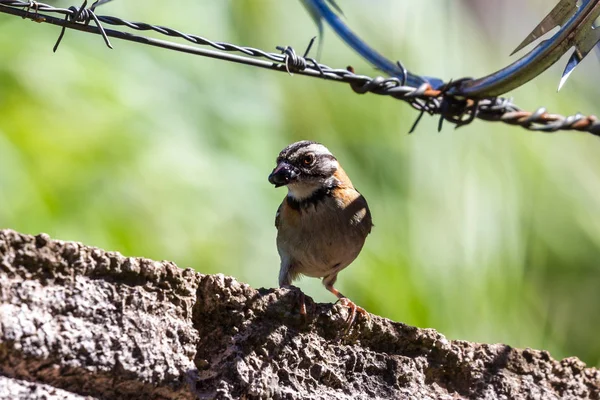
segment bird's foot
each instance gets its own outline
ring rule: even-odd
[[[349,311],[349,314],[346,320],[346,327],[345,332],[347,333],[354,322],[357,313],[361,314],[364,317],[369,321],[371,320],[370,314],[363,308],[357,305],[349,299],[345,297],[341,297],[338,301],[342,306],[348,307]]]
[[[296,295],[294,301],[299,308],[299,312],[302,317],[306,319],[307,317],[307,297],[298,287],[290,285],[283,285],[281,287],[289,290]],[[309,301],[310,311],[312,312],[315,307],[314,301]]]

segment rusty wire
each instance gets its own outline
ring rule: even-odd
[[[448,93],[453,87],[470,79],[467,78],[448,83],[439,89],[434,89],[426,83],[419,87],[405,86],[403,80],[396,78],[372,77],[355,74],[352,68],[335,69],[307,57],[308,49],[302,57],[290,47],[278,47],[279,53],[268,52],[250,47],[245,47],[223,42],[217,42],[195,35],[188,34],[166,27],[139,22],[132,22],[111,16],[100,16],[95,13],[96,2],[88,9],[86,0],[81,7],[58,8],[47,4],[31,1],[9,0],[0,0],[0,12],[33,20],[61,26],[62,30],[54,49],[56,50],[67,28],[102,35],[107,46],[111,47],[108,37],[112,37],[164,48],[283,72],[294,73],[334,81],[348,83],[355,92],[360,94],[369,93],[388,96],[407,102],[421,112],[411,130],[412,132],[425,113],[440,116],[439,130],[443,121],[448,121],[458,127],[466,125],[477,118],[487,121],[495,121],[517,126],[533,131],[554,132],[563,130],[586,132],[600,137],[600,122],[595,115],[587,116],[580,114],[568,116],[548,113],[545,108],[540,108],[533,112],[523,110],[514,104],[511,99],[498,97],[473,99],[455,96]],[[216,51],[136,35],[126,32],[104,28],[102,24],[125,27],[139,31],[152,31],[166,36],[180,38],[199,46],[213,47]],[[243,55],[231,54],[233,51]],[[92,20],[96,26],[91,25]]]

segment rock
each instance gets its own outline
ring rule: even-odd
[[[299,315],[299,289],[255,289],[223,275],[203,275],[170,263],[127,257],[77,243],[52,240],[46,235],[30,236],[4,229],[0,234],[0,376],[0,398],[88,398],[225,399],[374,399],[378,398],[451,399],[531,399],[600,398],[600,373],[577,359],[553,360],[547,352],[449,340],[433,329],[420,329],[375,316],[369,321],[359,317],[352,329],[344,335],[347,310],[338,305],[308,303],[309,315]]]

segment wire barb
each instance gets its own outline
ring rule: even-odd
[[[29,18],[39,23],[44,22],[44,18],[40,18],[39,15],[39,5],[40,4],[35,1],[30,1],[26,8],[26,13],[27,14],[22,17],[24,19]],[[32,7],[35,11],[35,13],[33,17],[29,17],[29,12]]]
[[[405,86],[407,81],[408,75],[408,71],[404,65],[398,60],[396,63],[401,72],[400,74],[401,76],[401,86]]]
[[[317,61],[315,59],[307,57],[317,37],[313,37],[310,41],[304,54],[302,57],[298,56],[293,48],[290,46],[282,47],[284,46],[277,46],[276,49],[280,51],[284,56],[284,63],[287,71],[290,76],[294,76],[292,72],[296,72],[305,70],[308,65],[307,61],[311,63],[315,69],[317,69],[322,76],[324,73]]]
[[[74,6],[69,7],[68,9],[70,13],[65,14],[64,23],[56,43],[53,48],[53,52],[56,52],[63,38],[69,21],[75,23],[81,23],[87,26],[91,21],[93,19],[101,34],[107,46],[111,49],[113,48],[103,27],[94,11],[97,6],[108,1],[96,0],[89,9],[86,8],[87,4],[87,0],[84,0],[82,5],[78,8]]]
[[[96,0],[88,10],[86,0],[81,7],[59,8],[33,1],[0,0],[0,12],[60,26],[62,30],[54,50],[61,41],[67,28],[101,35],[111,49],[108,37],[115,37],[124,40],[252,66],[276,71],[280,71],[349,84],[354,92],[360,94],[369,93],[392,97],[406,102],[420,113],[409,133],[413,132],[425,113],[440,116],[439,129],[444,120],[460,127],[468,124],[477,119],[519,126],[531,131],[553,132],[561,130],[586,132],[600,137],[600,122],[596,116],[586,116],[579,114],[568,116],[547,113],[545,109],[539,109],[534,112],[523,111],[508,98],[496,97],[473,97],[462,94],[459,90],[472,83],[471,79],[466,78],[433,87],[426,81],[416,86],[407,86],[409,74],[401,63],[396,63],[395,68],[405,72],[396,77],[371,77],[355,73],[352,67],[338,69],[322,64],[307,56],[315,40],[311,40],[303,56],[299,56],[291,46],[277,47],[279,54],[223,42],[216,42],[199,36],[183,33],[171,28],[139,22],[132,22],[111,16],[96,16],[94,8],[110,0]],[[155,39],[117,30],[104,30],[101,24],[126,27],[138,31],[153,31],[166,36],[182,38],[196,46],[191,46]],[[216,50],[205,49],[198,46],[207,46]],[[36,10],[34,15],[29,14],[31,9]],[[90,26],[92,19],[97,27]]]

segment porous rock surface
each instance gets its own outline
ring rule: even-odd
[[[33,399],[56,400],[97,400],[97,398],[89,396],[83,396],[47,385],[35,382],[24,381],[22,380],[0,376],[0,398],[9,398],[12,400],[29,400]]]
[[[380,399],[600,399],[600,373],[575,358],[554,361],[546,351],[516,349],[500,344],[491,345],[448,340],[432,329],[419,329],[372,315],[370,321],[361,318],[347,334],[343,334],[348,310],[339,305],[315,304],[307,297],[309,313],[306,317],[299,314],[300,291],[283,289],[255,289],[223,275],[202,275],[170,263],[127,257],[77,243],[52,240],[46,235],[28,236],[9,230],[0,230],[0,399],[96,398],[101,399]]]

